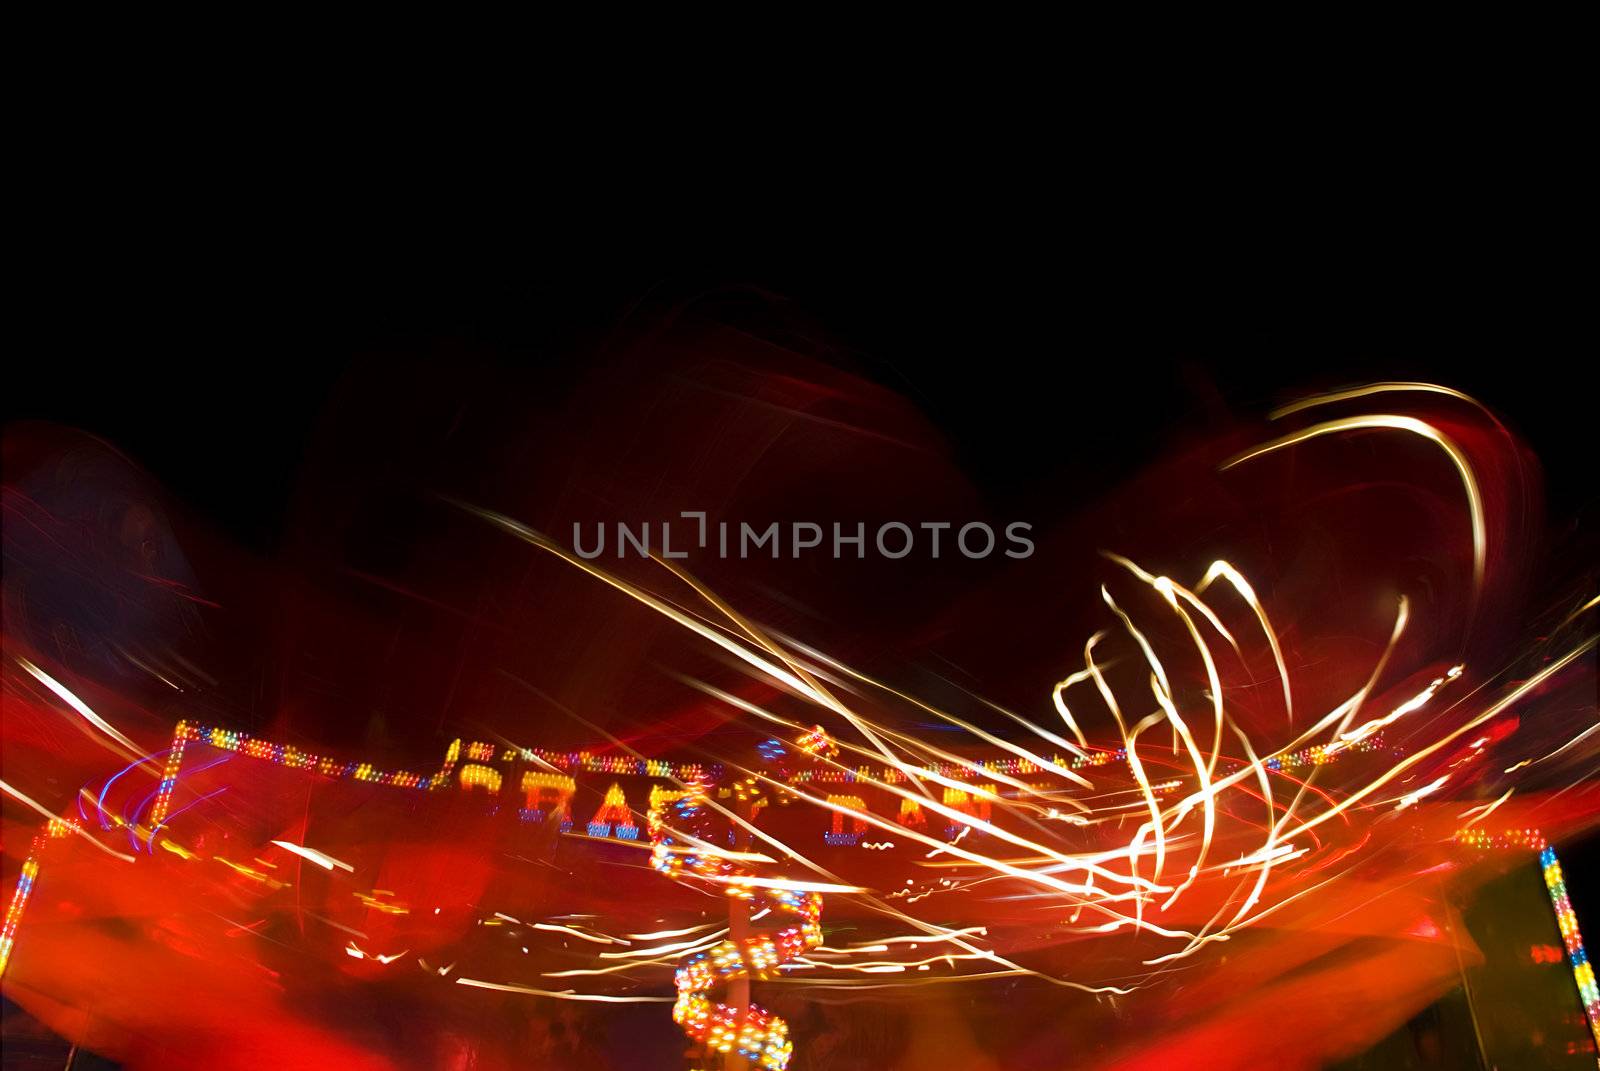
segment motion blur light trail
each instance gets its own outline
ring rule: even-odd
[[[1037,883],[1075,909],[1089,907],[1110,917],[1113,928],[1123,925],[1163,934],[1142,917],[1151,893],[1169,893],[1159,909],[1165,913],[1205,870],[1213,839],[1217,794],[1255,774],[1267,816],[1261,846],[1222,870],[1254,871],[1223,902],[1240,904],[1225,924],[1217,913],[1175,953],[1145,961],[1152,964],[1183,958],[1208,941],[1221,941],[1266,912],[1252,915],[1278,856],[1293,853],[1292,840],[1331,819],[1506,710],[1595,647],[1594,637],[1581,642],[1487,709],[1425,745],[1313,816],[1292,825],[1305,795],[1304,787],[1280,810],[1265,768],[1246,735],[1226,715],[1211,649],[1172,593],[1182,589],[1165,577],[1153,577],[1123,560],[1134,572],[1168,598],[1170,607],[1182,618],[1207,668],[1217,732],[1209,756],[1204,755],[1177,709],[1166,671],[1146,637],[1103,588],[1103,596],[1147,661],[1151,694],[1159,709],[1130,730],[1092,652],[1099,633],[1085,649],[1086,668],[1123,734],[1123,751],[1151,813],[1126,846],[1086,856],[1062,853],[937,801],[921,782],[930,779],[1002,806],[1024,811],[1028,801],[1008,801],[978,783],[952,780],[882,749],[892,766],[925,797],[859,770],[852,780],[870,784],[956,822],[1040,854],[1051,866],[1028,870],[909,831],[903,834],[999,873]],[[734,651],[752,667],[787,685],[823,709],[844,716],[870,740],[894,739],[909,751],[933,752],[883,726],[875,727],[816,684],[799,659],[745,623],[753,650],[626,584],[587,565],[587,570],[700,634]],[[1355,731],[1349,730],[1404,631],[1408,612],[1402,599],[1390,639],[1369,679],[1360,689],[1269,760],[1331,728],[1334,750],[1421,708],[1444,683],[1462,675],[1457,665],[1421,692]],[[1160,806],[1138,755],[1137,736],[1165,718],[1183,739],[1198,789],[1168,808]],[[1177,886],[1163,885],[1168,841],[1198,806],[1205,818],[1198,852]],[[1224,723],[1232,729],[1250,760],[1247,768],[1214,782]],[[1119,896],[1087,882],[1078,886],[1053,878],[1054,873],[1073,870],[1131,887]],[[807,802],[889,829],[887,822],[823,798],[796,793]],[[566,557],[559,547],[515,523],[499,517],[502,524],[537,545]],[[1449,781],[1447,775],[1399,801],[1401,808]],[[967,776],[997,776],[994,770],[975,761],[964,763]],[[1134,900],[1136,914],[1130,917],[1106,905],[1117,900]],[[1146,839],[1152,840],[1150,879],[1140,873]],[[1053,799],[1057,789],[1046,792],[1013,782],[1035,800]],[[1195,595],[1184,593],[1208,620],[1217,621],[1216,614]],[[1208,575],[1238,575],[1227,563],[1215,563]],[[1105,869],[1104,862],[1126,859],[1127,874]],[[1040,772],[1066,773],[1054,763],[1043,763]],[[746,705],[745,709],[796,728]]]
[[[1037,883],[1077,912],[1087,907],[1110,917],[1099,932],[1126,926],[1167,937],[1180,934],[1145,922],[1152,894],[1167,893],[1157,909],[1164,914],[1206,873],[1240,871],[1245,875],[1198,931],[1186,934],[1182,949],[1143,961],[1150,966],[1185,958],[1208,942],[1221,941],[1276,909],[1276,904],[1257,910],[1274,868],[1300,856],[1293,841],[1337,817],[1510,708],[1594,648],[1594,638],[1580,641],[1506,696],[1435,739],[1423,743],[1369,782],[1351,787],[1313,815],[1296,820],[1310,787],[1308,781],[1281,808],[1249,737],[1227,714],[1216,656],[1196,620],[1197,616],[1239,655],[1239,644],[1200,595],[1215,578],[1226,578],[1251,607],[1274,654],[1282,681],[1286,717],[1293,719],[1292,689],[1279,641],[1251,584],[1228,562],[1214,562],[1193,592],[1168,578],[1150,574],[1124,557],[1112,557],[1161,595],[1183,625],[1204,667],[1215,727],[1208,755],[1181,714],[1167,669],[1147,636],[1104,587],[1101,595],[1148,666],[1148,688],[1158,709],[1129,729],[1120,700],[1094,657],[1095,646],[1108,635],[1100,632],[1086,644],[1084,676],[1058,684],[1054,697],[1067,729],[1084,739],[1062,696],[1065,688],[1086,678],[1092,681],[1122,736],[1122,749],[1150,814],[1125,847],[1089,856],[1062,853],[982,820],[964,817],[937,801],[921,782],[930,773],[911,764],[931,751],[846,707],[808,672],[803,659],[738,619],[726,634],[690,618],[654,596],[582,563],[547,539],[507,519],[486,515],[529,541],[564,558],[735,654],[755,671],[849,722],[917,791],[878,781],[877,786],[911,803],[1041,855],[1050,866],[1031,869],[956,848],[951,852],[993,872]],[[1476,607],[1484,584],[1488,537],[1480,484],[1461,448],[1431,424],[1411,417],[1383,414],[1326,421],[1244,453],[1223,465],[1227,468],[1324,435],[1373,429],[1406,431],[1442,446],[1461,477],[1472,538],[1471,604]],[[1425,706],[1444,685],[1462,676],[1465,666],[1456,664],[1417,694],[1378,717],[1356,723],[1406,629],[1409,607],[1400,599],[1388,643],[1363,686],[1287,745],[1285,752],[1331,729],[1329,750],[1355,743]],[[1262,843],[1224,868],[1206,867],[1215,835],[1219,793],[1243,782],[1254,773],[1265,812]],[[1189,760],[1195,791],[1166,808],[1159,803],[1140,756],[1137,737],[1165,720]],[[1174,885],[1160,885],[1168,873],[1169,845],[1197,809],[1202,820],[1198,849]],[[946,788],[1017,810],[1046,795],[1022,785],[1024,801],[1008,802],[980,784],[945,780]],[[1226,727],[1250,759],[1248,768],[1214,782]],[[1391,801],[1401,811],[1445,786],[1452,775],[1448,773]],[[884,823],[830,799],[802,795],[807,802],[845,814],[854,822]],[[1118,897],[1091,883],[1096,876],[1133,887]],[[1088,879],[1079,886],[1053,879],[1055,872],[1082,870]],[[1306,405],[1364,397],[1368,392],[1346,392]],[[1126,859],[1126,874],[1104,869],[1103,862]],[[1107,905],[1118,900],[1133,900],[1133,916]],[[891,740],[909,752],[906,761],[894,755],[884,741]],[[1140,870],[1148,841],[1151,870],[1146,882]],[[969,763],[965,777],[987,773],[978,763]],[[1057,765],[1040,762],[1045,772],[1068,773]],[[732,636],[742,632],[752,646],[743,648]],[[1509,789],[1485,814],[1509,797]],[[920,833],[911,837],[936,844]]]
[[[1389,587],[1371,593],[1383,616],[1355,617],[1368,631],[1334,658],[1307,639],[1319,612],[1279,596],[1294,583],[1210,554],[1164,573],[1149,555],[1106,550],[1094,632],[1051,639],[1066,657],[1036,693],[1037,717],[993,705],[962,714],[753,620],[674,560],[646,581],[601,568],[510,516],[456,504],[652,612],[737,673],[668,669],[752,746],[693,740],[652,754],[572,713],[596,741],[580,751],[508,740],[453,742],[436,772],[400,771],[183,719],[164,742],[99,715],[30,649],[6,693],[52,712],[118,755],[58,815],[7,783],[7,794],[48,814],[12,889],[0,949],[8,992],[67,1032],[92,1033],[134,1065],[158,1066],[179,1042],[127,1041],[177,1028],[157,1001],[113,1001],[116,1013],[87,1011],[101,987],[134,989],[183,964],[198,982],[255,1007],[280,1010],[319,976],[333,993],[378,992],[469,1022],[474,1000],[614,1006],[667,1004],[706,1069],[732,1057],[770,1071],[806,1064],[811,1012],[862,999],[926,1008],[942,987],[1036,984],[1059,1000],[1064,1034],[1017,1029],[1007,1059],[1056,1067],[1068,1031],[1092,1036],[1098,1066],[1311,1067],[1360,1051],[1452,986],[1478,953],[1443,888],[1470,889],[1494,845],[1537,853],[1591,1037],[1600,1046],[1600,998],[1552,845],[1595,824],[1594,597],[1567,598],[1556,624],[1512,649],[1475,636],[1494,611],[1514,528],[1502,518],[1510,463],[1482,470],[1478,454],[1507,433],[1388,411],[1323,419],[1233,454],[1220,468],[1240,472],[1342,437],[1402,433],[1443,450],[1467,545],[1445,587],[1465,597],[1427,601]],[[1486,410],[1459,392],[1427,384],[1381,383],[1304,400],[1272,415],[1417,396]],[[352,1040],[312,1018],[294,1045],[380,1067],[407,1062],[399,1047]],[[1290,1054],[1272,1053],[1265,1029],[1287,1002],[1317,1024]],[[40,921],[39,894],[59,873],[62,891]],[[782,1014],[748,998],[751,982],[772,990]],[[333,813],[312,806],[314,785],[335,793]],[[213,1062],[262,1060],[222,1045]],[[1463,608],[1452,621],[1427,620],[1439,605]],[[31,918],[44,954],[26,959]],[[78,971],[104,958],[117,972]]]

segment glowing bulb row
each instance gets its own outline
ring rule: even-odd
[[[186,731],[186,723],[180,721],[175,729],[172,744],[168,752],[162,776],[150,814],[150,825],[152,830],[157,829],[165,821],[170,805],[171,797],[180,772],[187,740]]]
[[[1596,1045],[1600,1049],[1600,993],[1592,966],[1588,959],[1576,918],[1569,900],[1561,867],[1553,847],[1545,846],[1539,856],[1547,889],[1551,899],[1557,922],[1572,968],[1576,984]]]
[[[174,741],[154,816],[157,822],[164,816],[163,798],[170,797],[171,784],[175,782],[185,742],[194,742],[295,769],[306,770],[337,779],[350,779],[379,785],[427,790],[446,787],[450,781],[442,775],[425,776],[403,771],[382,771],[367,763],[344,761],[307,752],[285,744],[271,742],[234,731],[179,722],[174,733]],[[455,761],[452,755],[447,761],[447,769]]]
[[[597,756],[585,751],[562,753],[540,749],[497,749],[492,743],[452,741],[440,772],[427,777],[403,771],[382,771],[369,764],[323,757],[286,745],[267,741],[239,732],[178,722],[151,813],[151,827],[159,826],[166,818],[184,758],[186,744],[194,742],[295,769],[307,770],[338,779],[351,779],[384,786],[436,790],[455,784],[465,791],[481,790],[496,796],[504,783],[502,772],[481,763],[496,761],[540,761],[560,769],[693,780],[719,776],[722,768],[611,756]],[[543,790],[555,789],[555,806],[563,832],[572,824],[566,804],[573,787],[570,776],[529,771],[523,775],[522,788],[531,801],[517,812],[525,820],[544,820],[547,809],[531,802]],[[635,840],[640,836],[618,786],[614,786],[587,831],[593,836]],[[469,760],[452,779],[457,764],[464,758]]]
[[[1263,765],[1271,771],[1290,770],[1305,766],[1320,766],[1337,760],[1348,754],[1376,752],[1382,750],[1382,738],[1380,733],[1357,741],[1315,745],[1290,754],[1274,756],[1263,761]]]
[[[714,764],[709,770],[697,763],[675,763],[664,760],[636,758],[616,755],[596,755],[588,751],[561,752],[535,747],[533,748],[506,748],[499,754],[502,761],[544,762],[558,769],[617,775],[645,776],[666,779],[693,780],[709,772],[714,780],[720,779],[722,767]]]
[[[14,944],[16,932],[36,881],[39,870],[39,857],[47,841],[73,833],[76,823],[52,817],[31,843],[29,855],[24,863],[0,932],[0,975],[4,975]]]
[[[1476,828],[1465,828],[1455,832],[1454,841],[1461,846],[1482,850],[1517,849],[1529,849],[1542,852],[1547,846],[1546,838],[1536,829],[1509,829],[1495,834]]]

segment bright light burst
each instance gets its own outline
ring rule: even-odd
[[[902,800],[902,807],[938,816],[963,832],[954,842],[873,813],[853,796],[830,796],[756,772],[767,786],[864,828],[872,826],[950,857],[962,875],[940,888],[983,898],[998,879],[1054,901],[1064,919],[1088,912],[1101,921],[1077,928],[1076,933],[1136,932],[1176,946],[1144,961],[1149,966],[1170,965],[1261,920],[1289,901],[1272,897],[1274,874],[1318,872],[1331,865],[1314,851],[1318,828],[1372,805],[1368,799],[1509,709],[1595,647],[1594,637],[1575,641],[1534,674],[1475,711],[1468,707],[1508,667],[1490,667],[1437,724],[1447,726],[1383,767],[1368,764],[1333,786],[1315,787],[1318,769],[1399,724],[1408,724],[1469,670],[1453,664],[1416,693],[1386,709],[1371,711],[1372,698],[1389,687],[1390,661],[1409,624],[1410,606],[1400,597],[1379,654],[1348,696],[1282,744],[1262,744],[1241,726],[1225,683],[1227,664],[1242,665],[1244,640],[1224,623],[1235,615],[1227,594],[1242,604],[1275,663],[1287,723],[1295,726],[1294,681],[1267,604],[1244,572],[1225,560],[1210,562],[1189,585],[1114,553],[1107,556],[1153,594],[1187,641],[1188,650],[1165,650],[1153,636],[1171,634],[1160,620],[1142,621],[1108,585],[1100,592],[1114,622],[1082,644],[1082,666],[1057,683],[1049,698],[1073,742],[1022,716],[1002,711],[1043,746],[1004,739],[801,645],[789,643],[739,614],[668,560],[656,560],[700,597],[711,613],[704,617],[606,572],[509,517],[468,509],[596,577],[734,656],[750,674],[842,722],[848,733],[837,742],[849,761],[818,756],[819,767],[847,771],[851,780]],[[1225,469],[1326,435],[1386,429],[1419,436],[1443,448],[1460,476],[1471,536],[1473,605],[1484,586],[1488,533],[1479,481],[1464,450],[1436,427],[1415,417],[1380,414],[1326,420],[1237,455]],[[1045,753],[1059,748],[1079,760],[1091,753],[1084,704],[1102,709],[1117,735],[1104,749],[1124,757],[1144,815],[1125,841],[1084,850],[1046,819],[1066,819],[1066,830],[1121,826],[1130,814],[1126,804],[1107,805],[1090,777]],[[921,941],[952,941],[960,953],[896,961],[844,962],[854,950],[800,959],[789,967],[898,973],[973,960],[1040,977],[974,942],[981,932],[929,926],[864,890],[855,893],[870,907],[918,930]],[[1026,780],[912,737],[872,712],[902,701],[1026,762]],[[805,719],[786,717],[703,682],[690,682],[708,695],[797,739],[807,731]],[[1281,417],[1314,406],[1407,390],[1463,395],[1426,384],[1381,384],[1307,400],[1273,414]],[[1198,927],[1163,926],[1159,919],[1202,888],[1210,913]],[[1184,690],[1168,664],[1191,656],[1203,668],[1204,688]],[[1402,810],[1447,787],[1447,772],[1388,801]],[[1285,777],[1285,762],[1310,748],[1319,762],[1302,781]],[[969,830],[1014,850],[1006,857],[959,843]],[[986,819],[950,806],[950,792],[983,801]],[[834,877],[791,846],[773,845],[806,870]],[[1478,813],[1481,819],[1509,798],[1510,791]],[[1094,991],[1126,991],[1051,978]],[[1223,598],[1212,593],[1218,579],[1227,585]],[[1319,875],[1319,889],[1338,876]],[[1114,682],[1110,664],[1124,662]]]

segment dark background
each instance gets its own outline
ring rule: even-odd
[[[351,362],[383,353],[448,367],[462,355],[529,373],[556,392],[619,327],[688,305],[871,378],[914,401],[949,440],[963,469],[1000,507],[1028,502],[1041,486],[1074,485],[1086,497],[1126,479],[1171,445],[1310,389],[1382,378],[1443,382],[1482,399],[1531,445],[1545,468],[1551,517],[1563,523],[1588,516],[1596,500],[1589,453],[1596,375],[1578,275],[1521,247],[1479,246],[1464,236],[1417,239],[1417,248],[1308,246],[1294,259],[1231,250],[1231,257],[1061,264],[946,249],[947,261],[916,256],[807,255],[775,268],[598,270],[583,266],[543,266],[466,247],[410,248],[262,244],[178,249],[149,237],[53,253],[22,288],[22,308],[43,327],[7,371],[5,419],[45,418],[102,435],[248,547],[269,551],[281,535],[286,501],[313,425]]]

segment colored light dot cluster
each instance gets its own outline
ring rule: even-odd
[[[1553,847],[1545,846],[1541,852],[1540,859],[1544,878],[1577,987],[1596,1045],[1600,1048],[1600,993],[1592,966],[1588,959],[1576,918],[1570,903],[1561,867]]]
[[[1497,832],[1491,832],[1477,828],[1464,828],[1456,832],[1453,839],[1459,845],[1480,850],[1529,849],[1542,852],[1547,846],[1546,838],[1536,829],[1509,829]]]
[[[838,752],[837,746],[825,730],[820,725],[814,727],[796,742],[797,749],[805,754],[815,757],[835,758]]]
[[[783,1071],[794,1052],[785,1021],[755,1004],[742,1010],[710,999],[711,989],[743,978],[766,978],[782,966],[822,943],[820,894],[758,887],[730,860],[694,847],[711,839],[708,781],[687,782],[683,792],[653,788],[646,822],[652,841],[652,866],[676,880],[715,879],[728,897],[746,901],[750,909],[762,908],[793,917],[796,922],[776,932],[726,941],[686,956],[674,974],[678,993],[672,1016],[688,1036],[713,1052],[736,1053],[763,1071]],[[738,798],[752,817],[766,801],[757,779],[748,777],[721,790]]]
[[[722,983],[745,977],[764,979],[780,964],[794,959],[810,948],[820,944],[822,939],[819,922],[821,909],[820,896],[811,895],[791,900],[786,910],[801,917],[799,925],[787,927],[775,933],[752,936],[737,942],[729,940],[692,955],[685,960],[675,974],[679,991],[703,991]]]
[[[724,1053],[735,1051],[758,1067],[772,1071],[783,1071],[792,1056],[793,1047],[785,1021],[763,1009],[753,1006],[742,1015],[729,1006],[713,1002],[701,994],[692,994],[674,1004],[673,1017],[690,1037],[702,1042],[715,1051]]]
[[[709,770],[696,763],[674,763],[664,760],[637,758],[613,755],[600,756],[587,751],[560,752],[536,747],[505,749],[501,754],[502,761],[542,762],[558,769],[616,775],[639,776],[690,781],[708,772],[714,779],[720,779],[723,767],[714,764]]]
[[[158,828],[165,819],[170,806],[172,792],[177,782],[183,759],[186,741],[186,723],[180,721],[175,730],[172,745],[169,750],[163,772],[162,779],[159,783],[156,796],[150,812],[150,823],[152,829]]]
[[[500,793],[503,779],[501,774],[497,769],[477,763],[470,763],[462,766],[457,778],[462,789],[468,790],[483,789],[493,798]],[[496,806],[491,810],[498,810]]]
[[[608,790],[600,807],[587,827],[589,835],[597,837],[614,837],[625,840],[634,840],[638,838],[639,830],[632,820],[632,813],[627,803],[621,784],[613,783]]]
[[[759,778],[752,775],[734,781],[725,786],[721,791],[721,795],[726,796],[730,795],[741,803],[754,803],[757,807],[764,806],[766,802],[765,790]]]
[[[926,817],[919,802],[909,799],[902,798],[899,807],[897,818],[898,823],[907,827],[920,827],[925,828],[927,824]]]
[[[340,760],[307,752],[288,745],[262,740],[243,733],[180,722],[175,730],[173,747],[168,757],[167,768],[152,816],[158,823],[165,813],[165,807],[182,761],[184,743],[193,742],[295,769],[309,770],[330,778],[355,780],[378,785],[425,790],[447,787],[449,779],[445,775],[454,761],[454,754],[447,757],[446,770],[432,777],[401,771],[382,771],[367,763]]]
[[[1315,745],[1290,754],[1277,756],[1264,760],[1263,764],[1268,770],[1276,771],[1290,770],[1307,766],[1321,766],[1353,753],[1370,753],[1382,750],[1381,733],[1362,740]]]
[[[519,810],[519,817],[525,821],[545,821],[551,813],[555,814],[562,832],[569,830],[572,824],[570,800],[575,792],[576,784],[569,775],[526,770],[522,777],[521,788],[525,798],[524,806]]]
[[[467,788],[486,788],[493,792],[498,792],[502,782],[502,775],[493,768],[475,764],[463,766],[459,776],[460,784]]]
[[[0,976],[4,973],[14,946],[16,932],[37,879],[39,868],[39,858],[46,843],[50,840],[71,834],[78,824],[52,817],[41,832],[33,838],[28,857],[24,863],[0,932]]]
[[[946,806],[962,813],[967,814],[980,821],[989,822],[991,818],[991,807],[990,796],[995,795],[995,784],[975,786],[976,791],[969,793],[963,790],[946,787],[943,793],[943,801]],[[962,825],[952,821],[946,828],[947,836],[954,836],[961,830]]]
[[[1015,758],[976,760],[970,763],[937,763],[915,768],[914,773],[920,776],[936,776],[959,779],[976,774],[995,773],[1013,776],[1033,776],[1050,771],[1030,760]],[[797,771],[790,780],[795,783],[837,783],[874,782],[886,784],[903,784],[910,780],[905,772],[897,768],[862,766],[852,769],[828,768]],[[1126,758],[1126,751],[1120,748],[1113,751],[1098,751],[1069,759],[1056,755],[1049,760],[1057,767],[1075,769],[1103,766]]]

